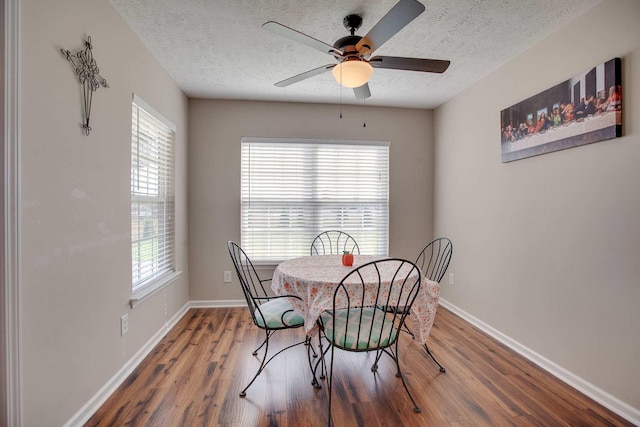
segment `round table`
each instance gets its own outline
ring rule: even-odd
[[[291,304],[296,312],[304,318],[306,333],[311,336],[317,332],[317,321],[321,313],[333,307],[333,299],[336,287],[350,271],[371,261],[383,259],[378,256],[364,255],[354,255],[354,262],[352,267],[342,266],[341,255],[319,255],[302,257],[289,260],[279,264],[274,273],[272,280],[272,288],[276,295],[294,295],[301,299],[290,298]],[[439,283],[423,279],[417,296],[411,310],[410,317],[416,339],[422,343],[426,342],[432,327],[438,305],[439,293]],[[388,271],[381,270],[381,275],[383,279],[387,276],[391,277],[397,268],[397,263],[395,268],[391,265]],[[377,277],[372,276],[369,280],[377,283]]]

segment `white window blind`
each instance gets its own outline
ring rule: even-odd
[[[388,180],[389,142],[298,140],[243,138],[241,161],[241,245],[253,260],[259,263],[271,264],[295,257],[309,255],[313,238],[322,231],[335,229],[349,233],[357,241],[361,253],[386,256],[388,252]]]
[[[141,100],[134,96],[132,108],[131,210],[132,230],[132,289],[134,293],[151,285],[162,277],[175,271],[174,204],[174,141],[175,127]]]

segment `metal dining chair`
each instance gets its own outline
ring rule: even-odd
[[[441,237],[435,239],[425,246],[417,258],[416,263],[421,269],[425,278],[433,281],[440,282],[444,276],[448,268],[452,255],[452,244],[451,240],[445,237]]]
[[[423,274],[424,279],[439,282],[441,281],[448,268],[452,255],[452,242],[447,237],[442,237],[433,240],[424,247],[417,258],[416,263],[420,268]],[[427,353],[438,366],[440,371],[445,374],[446,370],[436,359],[425,342],[423,345]],[[401,307],[380,307],[388,311],[399,310],[405,312],[408,308],[399,306]],[[402,331],[407,333],[414,338],[416,337],[408,325],[404,323]]]
[[[451,240],[445,237],[441,237],[435,239],[426,245],[417,258],[416,263],[420,268],[423,274],[425,279],[437,282],[441,281],[447,271],[453,252]],[[433,361],[438,365],[440,372],[446,372],[446,369],[439,363],[425,343],[424,348]],[[405,324],[405,331],[414,336],[410,329]]]
[[[294,311],[288,299],[293,298],[301,299],[299,297],[291,295],[271,296],[267,294],[263,284],[272,280],[270,279],[260,279],[250,259],[242,248],[234,242],[229,241],[227,246],[241,285],[254,325],[265,331],[265,338],[261,345],[252,352],[255,357],[261,348],[265,347],[259,368],[254,376],[248,384],[240,393],[241,398],[246,396],[246,392],[271,360],[279,354],[288,349],[303,344],[309,345],[309,337],[301,341],[290,345],[280,350],[267,359],[270,337],[276,332],[283,329],[300,328],[304,326],[304,319]],[[309,365],[312,371],[311,350],[316,357],[315,351],[310,344],[308,348]]]
[[[347,274],[337,287],[334,294],[332,308],[322,313],[319,322],[321,333],[329,345],[326,350],[322,350],[322,340],[320,340],[320,351],[323,368],[325,355],[331,350],[327,382],[329,396],[328,401],[328,425],[332,426],[332,398],[335,349],[339,349],[352,352],[376,352],[376,356],[371,370],[375,375],[378,369],[378,363],[383,353],[391,357],[395,364],[397,377],[401,379],[404,388],[414,407],[414,412],[421,412],[410,392],[400,367],[398,349],[400,333],[410,309],[415,300],[421,285],[421,273],[418,267],[410,261],[394,258],[373,261],[358,267]],[[387,311],[379,307],[402,307],[406,310],[395,310]]]
[[[314,238],[311,245],[311,256],[318,255],[341,254],[347,252],[354,254],[361,254],[357,243],[354,238],[347,233],[337,230],[329,230],[321,233]]]

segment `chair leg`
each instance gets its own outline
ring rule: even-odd
[[[426,351],[433,361],[438,365],[440,372],[445,373],[446,369],[438,362],[429,349],[427,345],[428,344],[423,345]],[[408,333],[415,341],[415,336],[413,332],[410,329],[405,322],[402,327],[401,331]]]
[[[325,357],[330,347],[328,345],[326,349],[323,349],[322,340],[322,336],[321,331],[318,336],[319,348],[320,358],[316,362],[315,366],[313,370],[313,376],[312,385],[317,388],[321,388],[320,382],[316,379],[318,378],[317,373],[318,367],[320,367],[320,372],[319,379],[326,379],[325,371],[326,373],[326,366]]]
[[[382,355],[383,351],[384,350],[377,350],[376,353],[376,357],[374,362],[371,368],[371,371],[375,373],[378,369],[378,363]]]
[[[421,411],[409,390],[406,382],[402,374],[399,362],[398,351],[398,341],[396,341],[395,352],[391,347],[387,348],[377,351],[376,358],[376,365],[383,352],[391,357],[394,362],[396,366],[396,377],[399,377],[407,394],[412,402],[414,406],[413,411],[419,414]]]
[[[249,388],[268,364],[272,360],[281,353],[293,347],[303,344],[307,343],[307,339],[305,336],[305,340],[292,344],[280,350],[274,354],[268,359],[267,358],[269,346],[269,337],[276,331],[272,330],[266,330],[266,336],[265,340],[258,350],[264,346],[265,346],[264,356],[256,373],[247,386],[239,393],[240,397],[245,397],[247,389]]]
[[[311,372],[313,377],[311,384],[316,388],[321,388],[320,382],[317,380],[316,373],[318,366],[322,361],[322,350],[321,343],[319,349],[321,356],[321,358],[316,361],[314,366],[311,355],[313,351],[313,358],[317,358],[318,355],[313,347],[311,340],[311,336],[306,338],[307,342],[308,343],[304,344],[308,346],[308,360]]]
[[[334,354],[334,348],[331,344],[331,360],[329,368],[327,383],[328,389],[328,418],[327,427],[333,427],[332,416],[332,386],[333,380],[332,376],[333,372]]]
[[[407,325],[406,323],[402,326],[404,327],[400,330],[402,331],[409,334],[413,339],[415,339],[415,335],[414,334],[411,330]]]
[[[264,345],[265,349],[264,354],[261,361],[260,366],[254,376],[246,387],[239,393],[240,397],[246,397],[246,391],[253,383],[262,371],[265,365],[265,361],[267,357],[269,345],[268,341],[271,334],[270,330],[265,330],[266,335],[265,339],[261,345],[251,354],[256,355],[259,349],[260,350]]]
[[[439,367],[440,372],[445,373],[446,371],[446,370],[436,359],[429,349],[426,343],[423,345],[426,351],[431,358]]]
[[[399,362],[398,351],[398,343],[396,340],[396,346],[395,353],[389,352],[388,353],[394,360],[396,364],[397,372],[396,376],[401,378],[402,383],[404,388],[407,394],[414,405],[413,409],[415,413],[420,413],[421,411],[409,390],[403,374],[402,375]]]
[[[313,358],[317,358],[318,356],[311,342],[311,337],[307,337],[305,342],[305,346],[308,346],[311,353],[312,352],[313,354]],[[309,351],[308,352],[309,354]]]
[[[255,357],[257,355],[259,350],[268,342],[268,339],[271,333],[270,331],[267,331],[266,337],[265,339],[260,346],[253,351],[252,353]]]
[[[318,366],[319,361],[316,361],[315,367],[312,362],[311,355],[310,357],[310,352],[308,352],[308,359],[310,368],[312,375],[312,379],[311,383],[314,388],[321,388],[321,386],[316,376],[317,364]]]

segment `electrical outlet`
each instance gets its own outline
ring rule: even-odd
[[[121,335],[122,336],[124,336],[128,331],[128,314],[124,314],[120,319]]]
[[[230,283],[232,280],[231,271],[224,271],[224,283]]]
[[[449,283],[450,285],[454,285],[454,273],[450,273],[449,278]]]

